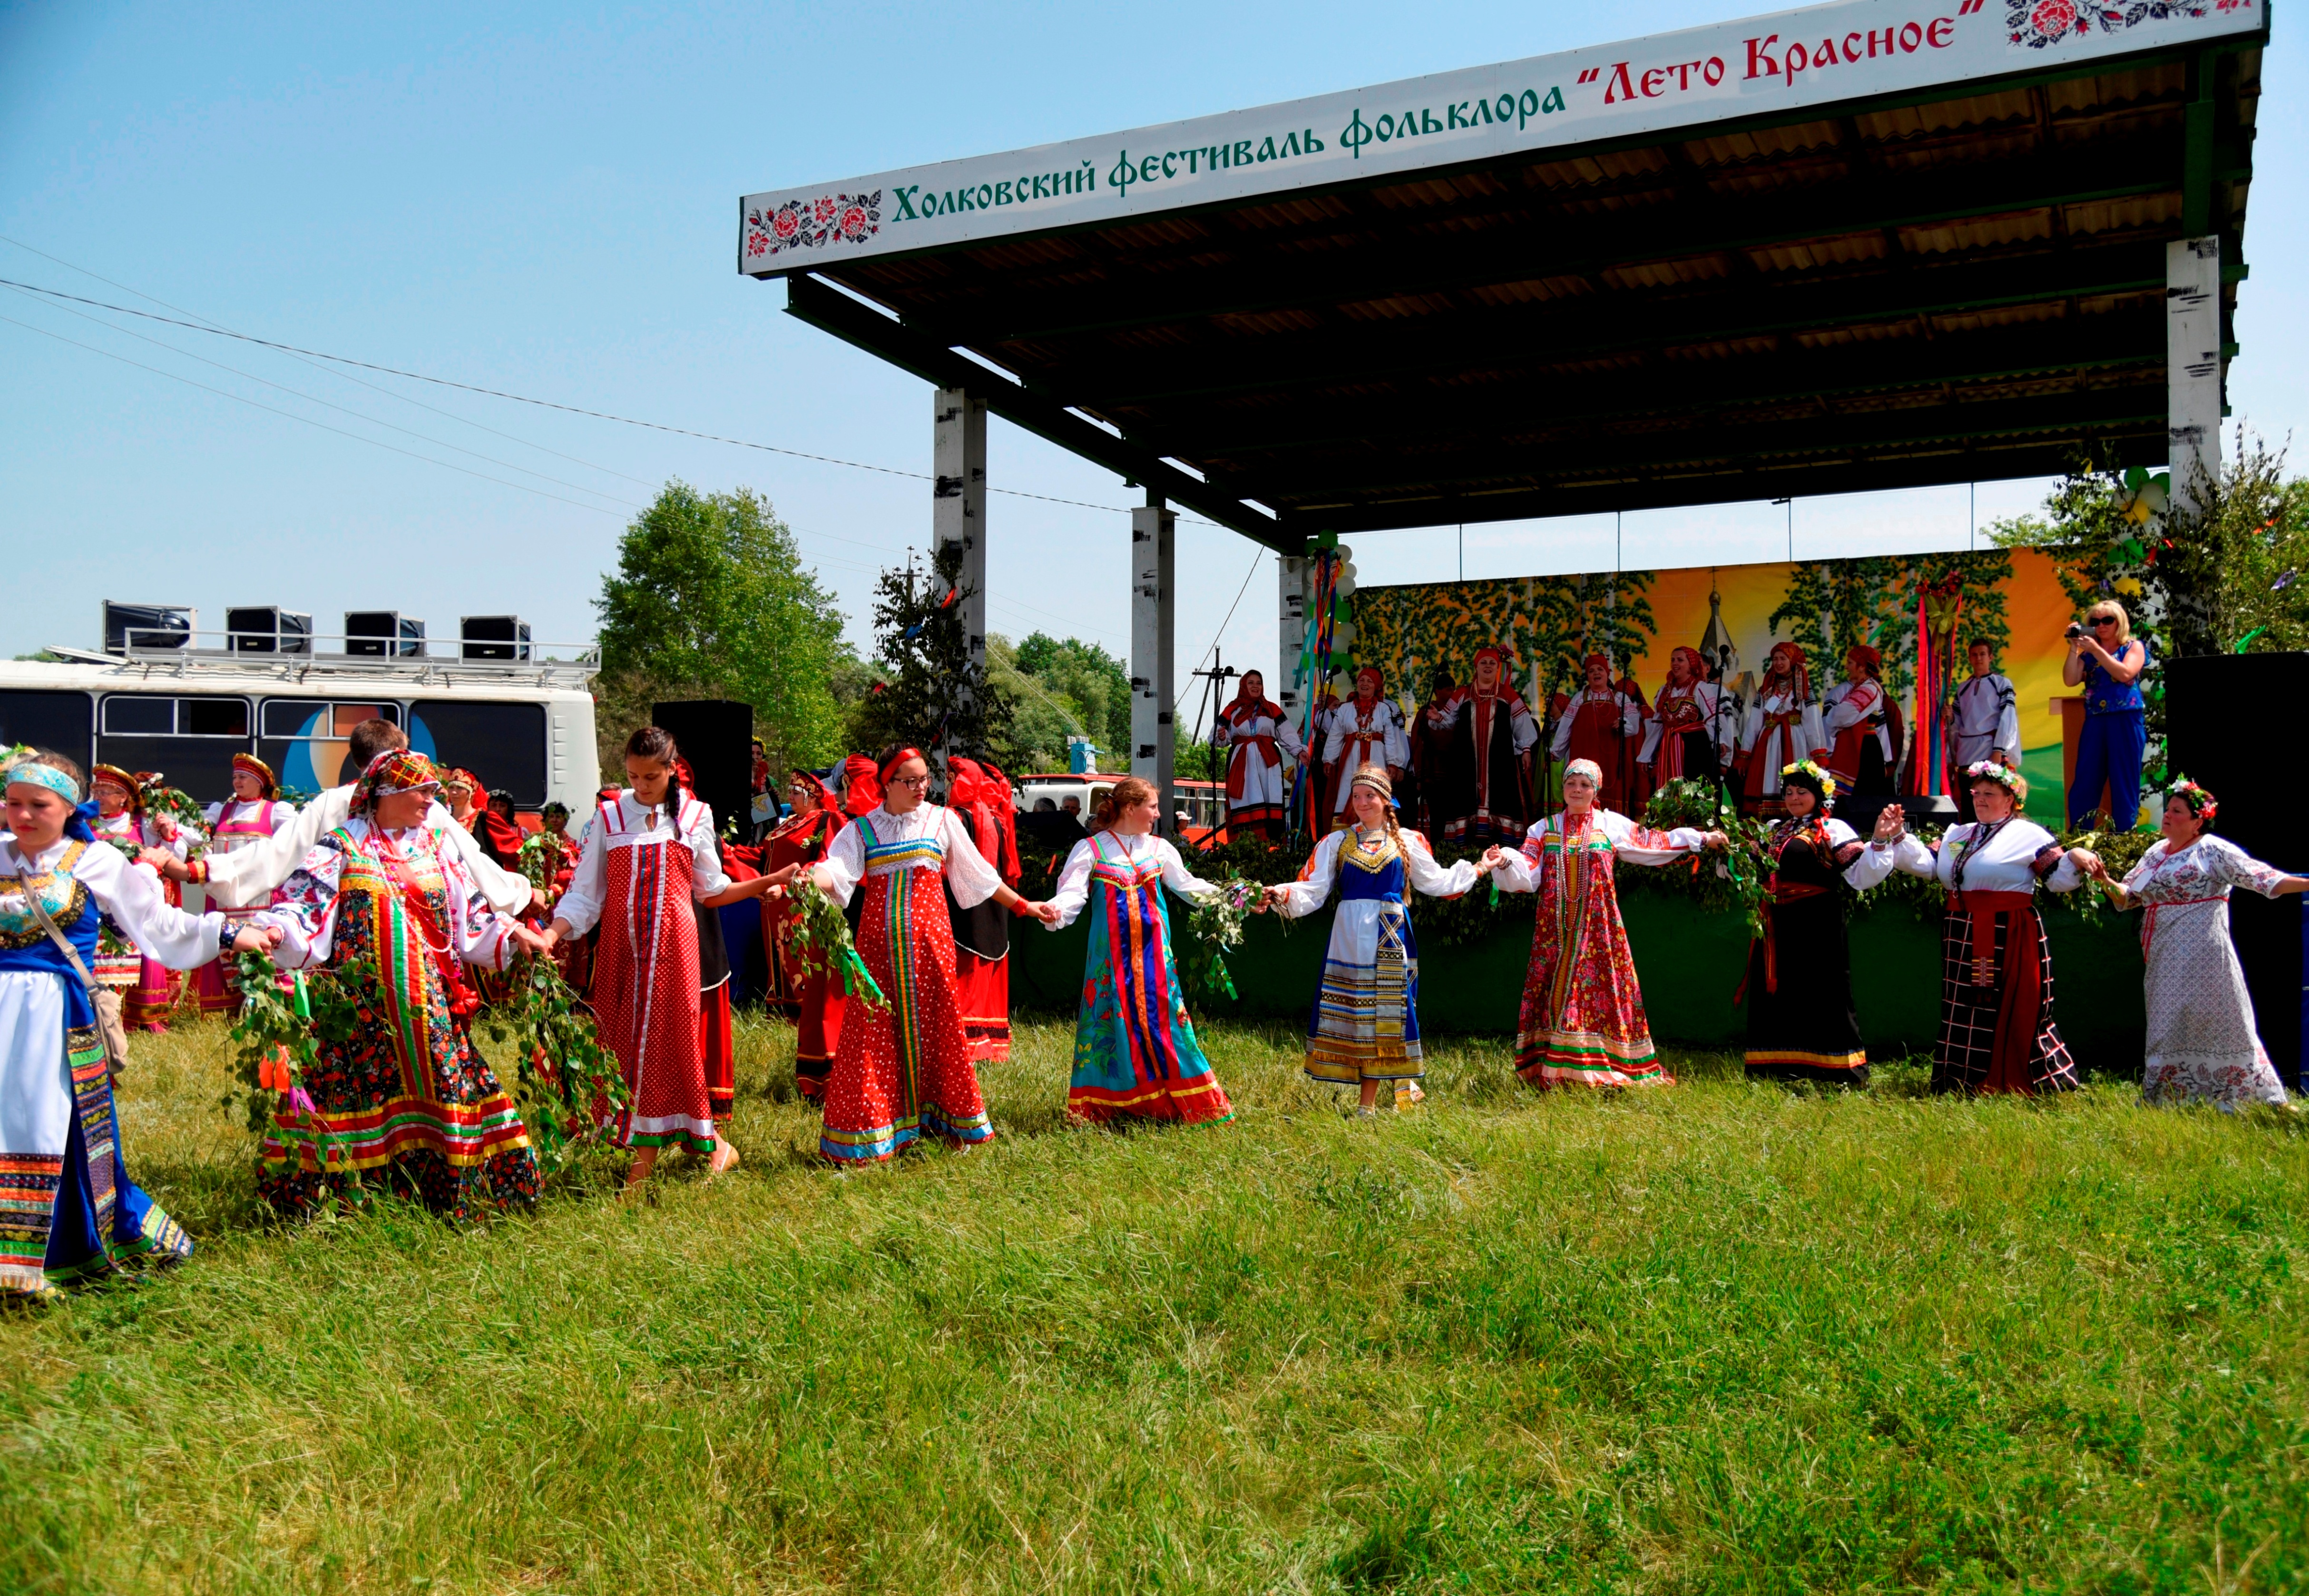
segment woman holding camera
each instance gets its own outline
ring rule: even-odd
[[[2105,783],[2110,794],[2109,819],[2114,829],[2129,830],[2138,822],[2142,761],[2146,741],[2145,706],[2139,681],[2148,664],[2146,644],[2131,637],[2129,618],[2122,603],[2106,599],[2089,607],[2083,622],[2068,629],[2069,655],[2063,663],[2063,683],[2084,688],[2085,719],[2068,798],[2069,825],[2077,829],[2097,807]]]
[[[2148,906],[2140,937],[2146,966],[2147,1054],[2142,1091],[2145,1102],[2201,1101],[2232,1111],[2244,1102],[2285,1103],[2287,1094],[2259,1039],[2244,973],[2231,941],[2227,907],[2233,888],[2242,886],[2270,898],[2309,891],[2309,878],[2287,874],[2253,858],[2234,844],[2210,834],[2218,807],[2212,794],[2184,777],[2169,790],[2161,823],[2162,836],[2119,885],[2096,857],[2086,871],[2120,909]]]

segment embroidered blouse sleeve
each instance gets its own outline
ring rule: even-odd
[[[1877,849],[1862,840],[1848,824],[1831,818],[1827,823],[1828,834],[1836,849],[1836,858],[1843,864],[1842,878],[1855,891],[1867,891],[1888,879],[1897,867],[1897,849]]]
[[[725,889],[730,883],[716,844],[713,816],[711,807],[701,800],[687,807],[687,819],[682,839],[691,854],[693,863],[693,895],[700,899]]]
[[[2041,833],[2045,840],[2037,847],[2030,864],[2032,872],[2037,871],[2050,855],[2057,860],[2050,868],[2043,870],[2038,879],[2046,889],[2058,893],[2071,892],[2085,885],[2088,879],[2050,833]]]
[[[2242,887],[2266,898],[2274,898],[2287,874],[2249,855],[2235,844],[2218,837],[2205,839],[2212,846],[2209,863],[2215,878],[2232,887]]]
[[[1337,872],[1337,857],[1348,832],[1343,829],[1330,832],[1317,846],[1310,859],[1308,872],[1303,878],[1286,884],[1288,896],[1276,906],[1278,912],[1290,918],[1301,917],[1319,908],[1327,898]]]
[[[1463,859],[1445,869],[1434,858],[1423,835],[1411,831],[1402,835],[1401,850],[1409,882],[1417,891],[1440,898],[1457,898],[1472,889],[1479,879],[1474,861]]]
[[[101,846],[84,849],[74,872],[117,928],[148,957],[172,969],[193,969],[213,960],[218,954],[226,921],[221,914],[191,915],[168,903],[163,889],[151,872],[133,867],[117,849]]]
[[[598,823],[598,808],[594,822],[588,825],[577,863],[567,889],[554,907],[555,917],[568,924],[572,934],[582,936],[597,925],[603,910],[606,895],[606,828]]]
[[[1398,707],[1391,700],[1387,703],[1385,749],[1385,762],[1397,769],[1407,768],[1410,763],[1410,749],[1407,733]]]
[[[1511,745],[1513,751],[1518,755],[1527,752],[1539,740],[1540,729],[1528,707],[1518,698],[1511,700],[1514,706],[1510,720]]]
[[[1672,863],[1703,848],[1702,833],[1692,828],[1676,828],[1664,832],[1647,828],[1616,811],[1604,811],[1600,818],[1602,828],[1613,841],[1619,860],[1651,868]]]
[[[1154,844],[1164,886],[1174,894],[1190,901],[1200,901],[1215,894],[1219,889],[1196,876],[1188,869],[1179,850],[1166,839],[1155,838]]]
[[[1872,841],[1871,853],[1880,852],[1890,855],[1893,868],[1904,872],[1929,879],[1937,879],[1939,875],[1938,855],[1913,833],[1904,834],[1890,848],[1877,850]],[[1953,846],[1953,828],[1950,837],[1943,839],[1944,846]]]
[[[1065,862],[1053,891],[1047,902],[1058,909],[1059,917],[1055,924],[1046,924],[1046,929],[1055,931],[1071,924],[1085,906],[1089,896],[1091,873],[1094,863],[1094,844],[1087,838],[1073,846]]]
[[[518,947],[506,934],[514,922],[496,910],[467,873],[441,831],[435,830],[430,839],[444,874],[445,898],[451,909],[452,924],[448,928],[461,957],[465,962],[495,969],[505,969]]]
[[[941,809],[939,825],[945,852],[942,870],[956,904],[967,910],[992,898],[1002,883],[999,874],[978,850],[967,827],[953,809]]]
[[[1579,706],[1576,700],[1568,706],[1557,721],[1550,746],[1552,757],[1559,761],[1564,760],[1568,755],[1570,737]]]
[[[463,866],[469,879],[479,888],[494,908],[510,914],[519,912],[532,903],[532,887],[524,875],[502,869],[483,852],[478,839],[437,803],[428,810],[422,828],[439,831],[445,839],[444,857],[454,857]]]
[[[293,811],[291,822],[270,837],[226,854],[212,853],[202,861],[203,880],[224,889],[236,901],[246,902],[281,885],[308,855],[326,831],[344,822],[350,813],[350,786],[327,791],[300,811]]]
[[[283,938],[273,952],[276,964],[286,969],[311,968],[325,963],[331,954],[343,857],[339,843],[332,837],[325,837],[313,847],[276,893],[272,907],[253,916],[255,923],[279,928]]]
[[[1301,738],[1287,716],[1278,716],[1273,722],[1275,737],[1278,746],[1284,754],[1294,759],[1300,756],[1303,747]],[[1319,733],[1319,724],[1314,728]]]
[[[2128,894],[2140,892],[2152,878],[2168,850],[2168,844],[2160,838],[2148,849],[2123,878],[2121,884]]]
[[[1521,846],[1511,849],[1502,849],[1500,862],[1492,873],[1492,880],[1499,890],[1512,892],[1531,892],[1537,889],[1544,867],[1540,853],[1544,838],[1552,820],[1542,820],[1528,830]]]
[[[1998,694],[2000,709],[1993,748],[2016,757],[2019,754],[2019,732],[2016,694],[2010,681],[1995,676],[1993,680],[2000,684]]]
[[[825,858],[811,870],[817,884],[837,904],[846,908],[866,871],[863,825],[855,818],[844,825],[826,851]]]

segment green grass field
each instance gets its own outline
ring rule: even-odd
[[[1906,1068],[1850,1099],[1749,1087],[1727,1059],[1680,1057],[1682,1086],[1611,1100],[1525,1092],[1497,1041],[1439,1048],[1425,1108],[1377,1124],[1352,1123],[1300,1078],[1291,1034],[1216,1026],[1208,1040],[1240,1118],[1218,1129],[1120,1134],[1068,1128],[1061,1114],[1071,1028],[1025,1026],[1016,1062],[986,1071],[999,1141],[842,1176],[815,1166],[815,1117],[791,1100],[789,1029],[750,1023],[741,1036],[739,1174],[710,1184],[677,1161],[646,1204],[616,1201],[608,1165],[553,1193],[535,1218],[459,1232],[401,1209],[286,1231],[253,1203],[247,1135],[221,1111],[221,1028],[140,1041],[123,1096],[131,1167],[200,1241],[194,1261],[141,1284],[0,1316],[0,1589],[9,1592],[1274,1591],[2275,1591],[2309,1588],[2309,1368],[2299,1313],[2309,1143],[2288,1116],[2142,1111],[2114,1083],[2048,1105],[1933,1101]]]

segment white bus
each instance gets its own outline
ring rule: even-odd
[[[0,745],[20,742],[57,750],[82,763],[161,772],[167,782],[203,804],[229,797],[230,756],[247,751],[265,760],[283,785],[311,794],[348,781],[345,737],[360,721],[379,716],[405,727],[413,750],[476,773],[487,787],[508,790],[517,810],[532,813],[556,800],[585,815],[600,785],[590,680],[598,668],[587,653],[566,647],[570,659],[544,657],[561,646],[532,644],[489,649],[475,643],[416,640],[386,655],[318,650],[346,639],[302,636],[257,653],[242,633],[211,637],[186,629],[145,646],[145,637],[116,630],[102,651],[49,646],[54,661],[0,661]],[[469,657],[483,652],[520,657]]]

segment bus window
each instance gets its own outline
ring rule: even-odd
[[[20,743],[63,753],[85,768],[91,759],[93,725],[93,698],[84,690],[0,690],[0,746]]]
[[[409,735],[411,748],[445,766],[471,769],[488,789],[506,788],[517,808],[533,810],[542,807],[548,790],[548,737],[546,707],[540,704],[458,700],[416,700],[410,705]]]
[[[261,707],[258,752],[285,786],[313,794],[355,780],[360,773],[346,768],[347,740],[354,726],[377,717],[400,724],[403,718],[398,704],[324,701],[307,698],[266,699]]]
[[[201,802],[221,802],[230,794],[230,757],[252,750],[250,703],[245,698],[214,695],[175,697],[109,693],[102,701],[97,744],[98,760],[125,769],[160,771],[166,782]]]

